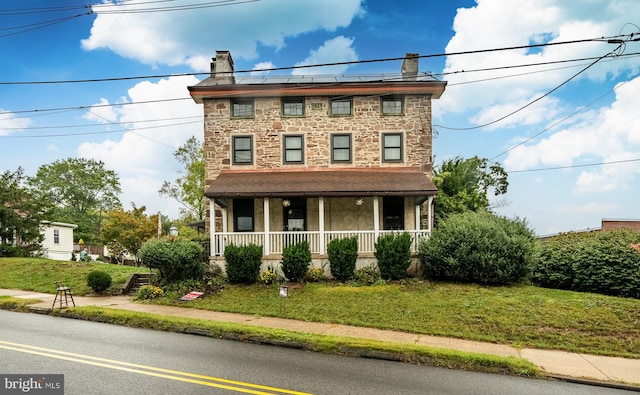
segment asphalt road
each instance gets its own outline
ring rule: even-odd
[[[562,394],[599,395],[628,393],[620,390],[560,382],[452,370],[377,360],[327,355],[277,347],[234,342],[198,336],[137,329],[34,314],[0,311],[0,374],[64,374],[65,395],[155,394],[226,394],[241,393],[264,394],[476,394]]]

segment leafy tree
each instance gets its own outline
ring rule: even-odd
[[[170,197],[177,201],[182,205],[181,214],[185,217],[195,220],[201,220],[205,218],[206,210],[204,191],[205,190],[204,177],[205,164],[204,157],[204,145],[194,137],[190,137],[184,145],[180,147],[174,152],[174,156],[180,163],[182,167],[179,171],[182,175],[172,183],[165,181],[159,191],[160,195]]]
[[[440,166],[435,168],[433,180],[439,191],[435,201],[435,220],[438,222],[449,215],[455,213],[461,213],[469,211],[481,211],[491,209],[488,197],[489,188],[493,188],[494,195],[498,196],[506,193],[508,187],[507,174],[500,164],[489,164],[488,159],[475,157],[467,159],[457,157],[443,161]]]
[[[104,162],[82,158],[70,158],[65,160],[59,160],[39,168],[35,177],[29,178],[29,185],[34,194],[51,202],[55,208],[55,220],[73,223],[78,225],[75,235],[76,239],[82,238],[85,242],[90,243],[97,241],[99,237],[102,214],[120,206],[118,195],[121,191],[119,179],[115,172],[104,168]]]
[[[102,241],[106,244],[112,244],[115,242],[119,244],[136,257],[136,261],[138,261],[138,252],[145,241],[150,239],[157,235],[157,214],[149,216],[145,214],[146,206],[138,208],[134,204],[131,211],[125,211],[121,208],[116,209],[109,212],[105,223],[102,230]]]
[[[0,256],[26,256],[39,248],[43,237],[40,231],[40,221],[44,219],[45,204],[34,198],[28,189],[23,186],[25,180],[23,168],[19,168],[14,172],[6,171],[0,175]]]

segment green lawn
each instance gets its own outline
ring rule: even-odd
[[[222,292],[189,302],[178,302],[178,294],[169,294],[157,303],[223,311],[380,328],[509,344],[514,346],[564,350],[576,352],[640,358],[640,300],[611,297],[595,294],[553,290],[528,286],[490,287],[410,280],[403,284],[399,283],[368,287],[357,287],[325,283],[289,284],[289,298],[280,298],[277,286],[252,286],[226,285]],[[95,263],[63,262],[35,259],[0,258],[0,288],[12,288],[54,293],[53,280],[63,280],[72,286],[75,294],[82,295],[91,291],[86,284],[86,274],[93,269],[105,270],[112,275],[115,289],[122,285],[131,272],[147,272],[147,269]]]
[[[392,284],[368,287],[356,287],[326,284],[310,284],[290,286],[288,298],[279,297],[278,288],[273,286],[226,286],[221,293],[183,304],[190,307],[223,311],[379,328],[508,344],[518,347],[557,349],[579,352],[640,358],[640,300],[628,299],[585,293],[553,290],[529,286],[485,287],[476,285],[409,281],[404,284]],[[170,295],[160,303],[175,304],[177,295]]]
[[[93,292],[86,280],[88,273],[93,270],[102,270],[112,275],[112,286],[109,291],[115,293],[119,293],[130,274],[148,272],[150,269],[108,264],[97,262],[83,262],[59,261],[37,258],[0,258],[0,288],[17,289],[48,293],[55,293],[55,281],[61,281],[72,288],[75,295],[84,295]]]

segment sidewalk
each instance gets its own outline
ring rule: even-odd
[[[324,323],[305,322],[287,319],[218,312],[171,306],[150,305],[133,303],[131,297],[125,296],[91,297],[74,296],[76,306],[95,306],[170,316],[175,316],[234,323],[316,334],[368,339],[394,343],[404,343],[439,348],[507,357],[518,357],[527,359],[551,376],[581,382],[603,383],[621,387],[640,391],[640,359],[616,358],[549,350],[527,349],[518,349],[505,345],[406,333],[402,332]],[[55,295],[17,290],[0,289],[0,294],[27,299],[37,299],[42,301],[31,306],[38,309],[51,309]]]

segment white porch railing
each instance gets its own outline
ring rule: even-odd
[[[271,232],[268,234],[269,240],[269,254],[282,254],[284,247],[305,240],[309,243],[310,249],[312,254],[325,254],[327,246],[331,240],[355,236],[358,238],[358,245],[359,253],[373,253],[375,250],[376,232],[372,230],[366,231],[327,231],[323,232],[324,238],[323,249],[321,249],[321,234],[317,231],[295,232]],[[219,232],[214,234],[214,240],[212,255],[223,255],[226,246],[232,244],[239,246],[252,244],[264,246],[264,240],[265,234],[262,232],[231,232],[221,233]],[[417,252],[420,240],[428,238],[431,233],[427,230],[406,230],[382,231],[377,232],[378,237],[380,235],[396,233],[409,233],[412,237],[412,252]]]

